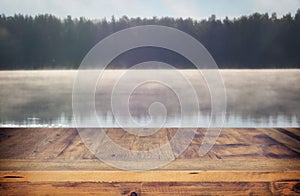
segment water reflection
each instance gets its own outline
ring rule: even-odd
[[[224,123],[224,127],[255,127],[259,128],[274,127],[299,127],[300,121],[295,114],[291,116],[288,116],[281,114],[274,116],[273,115],[268,117],[254,118],[251,116],[245,116],[230,114],[226,114],[226,122]],[[0,121],[0,127],[44,127],[48,128],[71,127],[76,127],[76,122],[72,116],[66,116],[63,112],[59,118],[55,119],[47,120],[36,117],[27,118],[22,121]],[[104,127],[119,127],[119,125],[114,118],[114,116],[109,112],[104,116],[98,116],[99,126]],[[209,126],[210,119],[210,115],[201,115],[200,120],[199,127],[204,127],[204,128]],[[165,127],[177,127],[181,125],[178,119],[172,118],[167,118],[166,122]],[[136,120],[140,125],[144,124],[143,128],[144,127],[152,128],[147,125],[147,117],[144,116]],[[92,118],[87,117],[83,117],[79,119],[87,125],[84,127],[90,127],[89,122]],[[128,124],[127,128],[128,127],[140,127],[135,124]],[[191,123],[190,126],[184,126],[187,127],[196,127]],[[192,122],[193,122],[192,118],[197,118],[194,116],[190,116]]]
[[[226,121],[223,127],[299,127],[300,121],[300,70],[220,70],[225,84],[227,96],[227,108]],[[72,111],[72,91],[74,79],[76,75],[76,71],[63,71],[0,71],[0,127],[76,127]],[[180,125],[180,116],[177,115],[179,110],[175,103],[179,102],[174,97],[171,91],[157,84],[149,84],[137,89],[133,94],[130,107],[135,120],[146,127],[149,117],[146,110],[153,100],[159,101],[165,103],[168,113],[164,127],[176,127]],[[122,74],[124,70],[107,71],[107,83],[101,84],[104,90],[100,91],[95,95],[96,103],[96,108],[100,126],[105,127],[118,127],[118,124],[110,109],[110,92],[112,88],[111,81],[118,76]],[[203,79],[192,70],[182,70],[196,87],[198,96],[200,97],[200,120],[199,127],[207,127],[210,119],[210,99],[208,90]],[[89,127],[91,118],[90,111],[87,111],[78,119]],[[184,117],[192,122],[197,115],[192,113]],[[135,70],[140,74],[149,74],[149,70]],[[161,121],[160,116],[156,116],[153,120],[157,122]],[[126,127],[136,127],[127,123]],[[163,69],[160,74],[165,74]],[[190,127],[196,126],[191,123]]]

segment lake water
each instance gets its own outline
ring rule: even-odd
[[[226,113],[224,127],[299,127],[300,121],[300,70],[219,70],[224,82],[226,94]],[[0,127],[76,127],[72,109],[72,92],[77,70],[46,70],[44,71],[0,71]],[[117,93],[117,98],[127,103],[133,119],[137,122],[146,125],[149,120],[149,106],[154,102],[161,102],[167,111],[166,116],[155,115],[152,121],[165,121],[164,127],[177,127],[180,119],[180,104],[173,91],[163,85],[153,82],[149,82],[139,86],[132,93],[129,100],[125,97],[127,86],[130,82],[122,83],[122,91]],[[115,81],[128,70],[107,70],[104,75],[101,82],[95,88],[95,108],[99,122],[102,127],[119,127],[111,108],[111,95]],[[194,114],[193,109],[184,117],[192,122],[194,118],[200,117],[199,127],[209,127],[211,105],[209,88],[200,73],[194,70],[180,70],[188,79],[195,88],[199,101],[199,114]],[[168,77],[170,70],[130,70],[139,77],[151,74],[159,74],[164,77]],[[77,120],[83,121],[88,127],[92,112],[83,110]],[[174,84],[178,86],[181,91],[186,91],[181,86],[181,80],[174,80]],[[124,126],[133,127],[129,122]]]

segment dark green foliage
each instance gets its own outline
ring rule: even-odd
[[[51,15],[39,15],[34,17],[30,16],[17,15],[11,16],[0,15],[0,70],[27,69],[60,69],[64,68],[69,69],[77,68],[85,54],[99,41],[112,33],[128,27],[151,24],[168,26],[177,28],[191,35],[200,41],[210,52],[218,64],[220,68],[300,68],[300,10],[298,10],[294,17],[289,14],[277,19],[275,12],[271,17],[266,14],[260,14],[256,13],[249,16],[244,16],[237,19],[231,20],[227,18],[222,21],[218,20],[213,14],[208,20],[197,21],[192,19],[176,19],[167,17],[147,19],[123,17],[117,20],[113,17],[108,22],[105,18],[99,21],[92,21],[84,18],[72,19],[70,16],[63,20]],[[179,58],[178,55],[169,51],[156,50],[152,48],[145,48],[138,51],[129,51],[114,61],[114,65],[110,68],[124,68],[132,66],[133,64],[147,60],[158,60],[163,61],[181,68],[190,68],[193,66],[185,59]]]

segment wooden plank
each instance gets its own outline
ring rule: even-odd
[[[203,157],[199,157],[198,152],[203,137],[205,133],[205,129],[199,129],[190,146],[174,161],[161,168],[163,170],[233,170],[299,170],[300,162],[300,154],[288,146],[291,145],[296,148],[300,145],[299,141],[294,141],[290,137],[270,129],[223,129],[219,138],[209,153]],[[77,133],[76,129],[0,129],[0,170],[95,170],[111,170],[115,169],[98,160],[87,148],[81,140]],[[141,137],[141,138],[123,132],[119,129],[105,129],[109,136],[124,147],[136,150],[146,149],[152,147],[158,147],[167,141],[166,137],[163,137],[165,133],[169,139],[174,135],[176,129],[163,129],[155,134],[152,138]]]
[[[266,129],[258,129],[261,131],[278,142],[297,152],[300,153],[300,148],[299,141],[279,131],[275,129],[268,128]]]
[[[41,182],[21,182],[13,183],[1,182],[0,187],[0,194],[3,195],[88,195],[111,196],[120,196],[118,195],[130,196],[131,193],[134,192],[138,195],[141,195],[141,183],[109,183],[87,182],[53,182],[49,183]]]
[[[234,170],[238,171],[243,170],[259,170],[272,171],[277,170],[281,171],[286,170],[300,170],[300,159],[290,159],[282,158],[284,159],[266,158],[268,159],[260,158],[237,158],[233,159],[223,159],[213,160],[191,159],[183,159],[177,160],[160,169],[167,170],[175,170],[179,169],[186,170],[208,170],[206,171],[213,170],[217,171],[220,170]]]
[[[264,170],[268,171],[279,170],[300,170],[300,160],[296,159],[282,158],[283,159],[271,158],[264,159],[262,158],[251,158],[234,159],[227,159],[205,160],[200,159],[202,158],[188,159],[178,159],[156,170],[238,170]],[[35,160],[13,159],[2,159],[0,162],[0,171],[24,171],[39,170],[37,171],[46,170],[112,170],[117,170],[119,169],[110,166],[96,159],[76,160]]]
[[[300,181],[298,180],[288,180],[290,181],[273,182],[271,184],[272,191],[274,194],[275,195],[300,195]]]
[[[121,171],[100,161],[89,151],[81,140],[76,129],[0,129],[0,195],[7,195],[46,195],[50,193],[54,195],[68,194],[83,195],[95,194],[100,195],[129,195],[133,191],[140,195],[197,195],[201,194],[238,195],[250,194],[257,195],[263,195],[298,194],[300,178],[300,166],[299,139],[290,137],[298,133],[298,129],[285,129],[281,131],[277,129],[223,129],[216,143],[207,155],[199,158],[198,151],[206,129],[198,129],[197,133],[190,146],[174,161],[157,170],[151,171]],[[170,140],[177,129],[163,129],[150,137],[140,137],[125,133],[118,129],[105,129],[107,135],[122,147],[133,150],[145,150],[162,145]],[[285,131],[292,133],[287,135]]]
[[[71,160],[96,159],[96,157],[88,150],[75,129],[0,129],[0,159],[52,160]],[[300,158],[299,148],[300,142],[288,136],[273,129],[223,129],[216,143],[208,154],[200,158],[204,160],[253,157],[259,158],[260,157],[267,158],[270,156],[276,158]],[[170,139],[176,130],[174,129],[163,129],[151,137],[139,137],[126,133],[120,129],[106,129],[108,136],[118,144],[126,149],[139,150],[148,150],[152,148],[156,148],[168,142],[167,136]],[[198,133],[195,137],[190,146],[176,159],[184,159],[199,158],[198,151],[206,129],[198,129]],[[168,155],[172,157],[173,155]]]
[[[164,183],[160,182],[148,183],[109,183],[87,182],[53,182],[49,183],[41,182],[20,182],[14,183],[2,182],[0,188],[0,193],[4,195],[49,195],[50,192],[53,195],[101,195],[105,196],[110,195],[114,196],[116,195],[120,195],[155,196],[162,195],[162,196],[185,195],[238,195],[273,195],[270,189],[269,183],[259,182],[225,182],[227,183],[215,182],[187,183],[183,182],[168,182]]]
[[[177,182],[265,182],[280,181],[292,179],[300,180],[300,171],[246,171],[236,171],[224,170],[214,171],[212,170],[208,171],[190,170],[186,171],[182,170],[174,171],[143,171],[139,172],[129,171],[0,171],[0,182],[66,182],[70,181],[79,182],[168,182],[172,181]]]
[[[300,141],[300,131],[296,129],[288,129],[278,128],[275,130],[277,130],[285,134],[286,135],[290,136],[290,137],[299,141]]]
[[[285,130],[290,132],[300,137],[300,128],[285,128]]]
[[[48,160],[59,159],[85,159],[95,157],[89,151],[83,143],[78,135],[76,129],[49,129],[25,128],[23,129],[0,129],[0,138],[6,138],[1,140],[0,145],[0,155],[1,159],[9,158],[30,159]]]
[[[266,196],[269,195],[273,195],[269,187],[269,183],[260,182],[227,182],[225,183],[217,182],[211,183],[213,182],[190,183],[174,182],[167,182],[165,183],[143,183],[141,192],[143,196],[158,196],[156,195],[167,196],[180,195],[184,196],[189,195],[262,195]]]

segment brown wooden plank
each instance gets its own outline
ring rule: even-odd
[[[0,155],[1,159],[10,158],[30,159],[51,160],[55,158],[65,158],[69,159],[70,155],[66,153],[66,157],[60,156],[63,151],[69,146],[73,146],[77,144],[77,142],[81,142],[82,146],[76,146],[76,149],[79,150],[80,157],[77,158],[81,159],[84,158],[86,153],[91,154],[87,157],[91,157],[92,155],[84,145],[80,139],[76,130],[74,129],[32,129],[26,128],[24,129],[13,129],[13,131],[10,129],[0,129],[1,137],[8,138],[0,142]],[[85,152],[80,152],[80,148]],[[73,158],[76,158],[73,153]]]
[[[3,195],[88,195],[111,196],[118,196],[122,195],[126,196],[130,196],[131,193],[134,192],[138,195],[141,195],[141,183],[110,183],[88,182],[53,182],[49,183],[41,182],[21,182],[13,183],[1,182],[0,187],[0,194]]]
[[[163,183],[159,182],[149,183],[109,183],[87,182],[50,182],[52,183],[39,182],[31,183],[33,182],[3,183],[2,181],[0,188],[0,193],[4,195],[81,195],[101,195],[105,196],[109,195],[116,196],[122,195],[126,196],[134,193],[138,196],[156,196],[160,195],[162,196],[185,195],[272,195],[270,188],[269,183],[247,182],[229,182],[225,183],[215,182],[188,183],[182,182],[169,182]]]
[[[273,195],[269,187],[269,183],[259,182],[261,183],[255,182],[225,182],[227,183],[213,182],[215,183],[209,182],[193,183],[173,182],[159,183],[143,183],[142,186],[142,192],[141,190],[143,196],[158,196],[156,195],[167,196],[180,195],[184,196],[189,195],[262,195],[266,196],[269,195]]]
[[[261,131],[278,142],[297,152],[298,153],[300,153],[300,148],[299,141],[275,129],[267,128],[265,129],[258,129]]]
[[[46,160],[61,159],[68,160],[95,159],[94,155],[90,153],[78,135],[76,129],[0,129],[0,159],[7,159],[11,158],[18,159],[25,159]],[[241,157],[263,157],[268,156],[270,150],[273,155],[278,157],[282,153],[285,158],[293,158],[300,157],[299,153],[295,152],[300,148],[299,142],[288,136],[273,129],[223,129],[216,143],[208,154],[200,158],[204,159],[221,159]],[[152,148],[156,148],[168,142],[166,134],[169,138],[169,131],[174,133],[174,129],[164,129],[151,137],[139,137],[128,134],[124,134],[121,129],[110,129],[106,132],[116,143],[128,149],[137,150],[147,150]],[[205,130],[200,128],[192,143],[183,154],[177,157],[186,159],[193,158],[199,158],[198,152]],[[273,150],[277,148],[278,154]]]
[[[285,130],[290,132],[300,137],[300,128],[285,128]]]
[[[132,191],[145,195],[193,195],[206,194],[235,195],[248,194],[261,195],[278,194],[297,194],[300,177],[300,170],[299,141],[283,131],[275,129],[223,129],[216,143],[208,154],[202,157],[197,154],[206,129],[198,129],[197,133],[190,146],[174,161],[158,170],[137,172],[129,171],[121,171],[115,168],[111,167],[100,161],[89,151],[81,140],[76,129],[31,129],[0,129],[0,193],[15,195],[31,193],[35,195],[76,194],[86,195],[90,194],[105,195],[128,195]],[[107,135],[117,143],[125,148],[133,150],[145,150],[163,145],[170,140],[177,129],[163,129],[149,137],[139,137],[123,132],[119,129],[105,129]],[[284,129],[294,134],[298,133],[298,129]]]
[[[275,195],[300,195],[300,181],[298,180],[288,180],[290,181],[273,182],[271,184],[272,191],[274,194]]]
[[[203,157],[199,157],[198,152],[205,130],[206,129],[199,129],[191,145],[174,161],[160,169],[179,170],[183,169],[200,170],[218,170],[230,169],[243,170],[247,169],[252,170],[299,170],[300,158],[299,153],[288,147],[289,137],[276,132],[272,129],[223,129],[219,138],[209,153]],[[78,135],[76,129],[0,129],[0,170],[112,170],[113,168],[106,165],[97,159],[86,147]],[[130,138],[135,136],[128,134],[124,136],[125,133],[118,129],[107,129],[108,135],[117,142],[124,145],[125,148],[138,150],[146,149],[152,146],[158,147],[168,141],[162,132],[158,132],[152,139],[147,138],[132,139],[132,143],[125,141],[131,141]],[[174,129],[163,129],[168,138],[172,137],[176,130]],[[284,140],[285,144],[280,143],[278,140]],[[294,141],[293,146],[300,145]],[[273,132],[269,134],[264,132]],[[137,141],[141,139],[142,143]]]
[[[253,158],[249,158],[237,159],[229,159],[207,160],[203,160],[198,158],[194,159],[178,159],[158,169],[159,170],[238,170],[272,170],[300,170],[300,159],[294,159],[282,158],[284,159],[270,158],[266,159],[260,158]],[[10,159],[2,159],[0,162],[0,171],[10,171],[51,170],[117,170],[119,169],[110,166],[96,159],[74,160],[48,160],[44,161],[38,160]]]
[[[247,171],[249,170],[241,171],[226,170],[210,171],[191,170],[183,171],[185,170],[172,171],[167,170],[163,171],[142,171],[138,172],[130,171],[0,171],[0,182],[66,182],[70,181],[79,182],[168,182],[172,181],[177,182],[265,182],[280,181],[292,179],[300,180],[300,171]]]
[[[292,137],[292,138],[297,140],[300,141],[300,133],[299,129],[297,132],[295,129],[289,129],[277,128],[276,130],[280,131],[280,132],[284,133],[284,134],[289,136]]]

